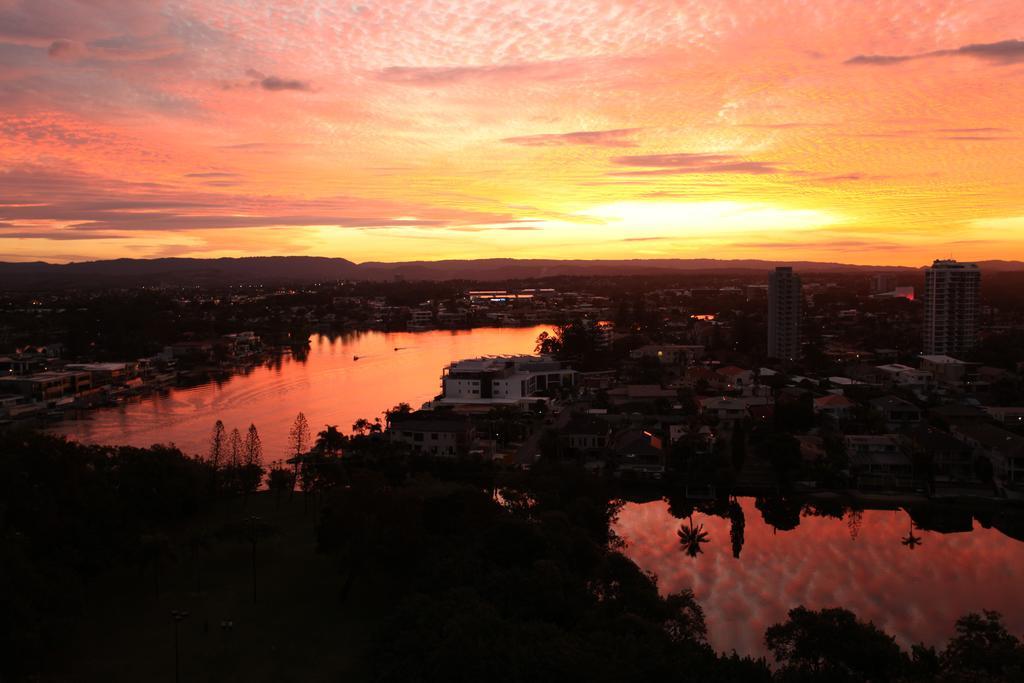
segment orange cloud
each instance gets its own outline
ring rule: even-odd
[[[0,169],[34,169],[35,179],[0,175],[0,219],[17,227],[0,230],[0,254],[21,260],[156,255],[170,249],[189,255],[241,255],[254,245],[273,253],[295,250],[367,260],[433,259],[459,256],[642,257],[651,246],[634,237],[656,237],[660,255],[751,258],[770,250],[774,258],[921,265],[939,253],[967,259],[1024,258],[1024,236],[1010,227],[985,227],[1024,215],[1024,90],[1021,45],[1024,17],[1016,0],[964,3],[928,0],[907,12],[903,1],[793,3],[598,0],[569,4],[550,0],[356,3],[255,0],[244,7],[188,0],[167,5],[115,0],[0,2]],[[694,223],[693,207],[728,203],[752,221]],[[826,238],[807,240],[806,216],[843,217]],[[607,206],[632,207],[613,221],[592,221]],[[108,201],[154,203],[148,207],[96,209]],[[73,243],[78,253],[54,247]]]

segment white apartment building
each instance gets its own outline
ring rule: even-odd
[[[516,404],[533,400],[541,393],[552,388],[575,385],[576,371],[564,367],[560,362],[542,357],[524,355],[512,356],[486,357],[456,361],[444,368],[442,376],[442,393],[438,400],[440,404],[449,403]]]

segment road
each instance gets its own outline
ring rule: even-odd
[[[550,425],[546,424],[544,419],[538,420],[534,429],[528,438],[518,447],[515,457],[515,465],[529,465],[533,463],[540,452],[540,440],[546,429],[552,429],[558,432],[564,429],[571,417],[570,406],[563,406],[562,410],[555,418],[554,423]]]

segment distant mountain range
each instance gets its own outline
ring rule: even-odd
[[[327,280],[357,280],[380,281],[397,279],[439,281],[455,279],[482,281],[495,281],[563,276],[600,276],[653,275],[689,272],[739,273],[768,270],[778,265],[788,265],[799,271],[820,273],[898,271],[914,271],[913,267],[865,266],[836,263],[801,261],[686,259],[584,260],[527,259],[495,259],[357,263],[341,258],[296,256],[206,259],[178,258],[148,259],[125,259],[57,264],[41,262],[13,263],[0,262],[0,289],[51,289],[73,287],[200,284],[205,285],[293,283],[306,283]],[[984,272],[1024,271],[1024,261],[984,261],[978,263]]]

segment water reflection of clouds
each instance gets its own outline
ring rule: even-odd
[[[925,543],[911,551],[899,542],[910,529],[906,512],[864,511],[860,535],[853,541],[846,520],[803,516],[797,529],[777,533],[765,523],[751,498],[741,500],[746,519],[745,540],[740,559],[732,558],[728,520],[696,513],[693,522],[703,524],[711,538],[702,555],[692,560],[680,550],[675,532],[682,520],[669,516],[666,503],[628,504],[620,513],[617,530],[628,544],[625,552],[644,569],[656,573],[662,593],[691,587],[705,609],[712,643],[720,650],[736,649],[739,653],[764,654],[763,633],[768,626],[784,619],[788,609],[803,604],[813,608],[844,606],[893,634],[905,646],[917,641],[941,645],[950,637],[955,619],[971,610],[996,609],[1003,613],[1008,627],[1015,633],[1024,632],[1024,592],[1013,589],[1020,581],[1018,568],[1024,567],[1024,545],[992,529],[975,528],[972,533],[944,534],[917,530]]]

